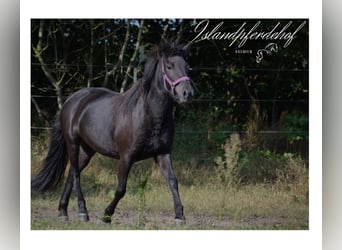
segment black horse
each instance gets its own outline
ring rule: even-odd
[[[153,157],[160,167],[163,175],[167,181],[173,196],[176,221],[184,219],[183,209],[178,190],[178,183],[173,170],[171,156],[171,151],[174,135],[173,110],[175,103],[184,103],[190,100],[194,94],[194,89],[191,81],[187,74],[188,65],[184,58],[188,47],[175,43],[164,42],[152,49],[146,60],[143,77],[139,80],[128,90],[122,94],[103,88],[87,88],[77,91],[67,99],[54,126],[48,153],[42,168],[38,174],[32,178],[31,187],[33,191],[44,192],[56,186],[63,177],[68,161],[70,161],[70,169],[59,205],[59,217],[64,220],[68,220],[67,208],[71,192],[74,185],[77,194],[79,210],[79,220],[88,221],[89,217],[80,184],[80,173],[86,167],[93,155],[97,152],[103,155],[119,159],[118,176],[118,184],[114,198],[105,210],[102,220],[109,223],[119,201],[125,194],[128,175],[133,163],[148,158]]]

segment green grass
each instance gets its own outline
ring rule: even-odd
[[[215,183],[185,185],[180,181],[179,188],[187,221],[184,225],[176,225],[173,220],[174,215],[172,197],[166,184],[161,176],[155,173],[157,169],[149,172],[150,177],[144,191],[144,203],[141,207],[141,195],[138,191],[138,181],[133,172],[130,177],[126,195],[119,203],[111,225],[105,225],[97,219],[102,216],[104,209],[112,199],[116,182],[112,173],[111,182],[106,185],[99,183],[85,183],[94,178],[92,171],[85,172],[83,180],[84,192],[91,219],[88,223],[79,222],[77,218],[77,202],[74,194],[69,204],[70,221],[66,223],[57,220],[57,208],[61,189],[55,192],[37,196],[33,194],[31,203],[32,213],[32,229],[92,229],[97,230],[120,229],[206,229],[308,229],[308,203],[306,197],[293,188],[286,188],[279,186],[262,184],[256,185],[247,185],[236,188],[228,187]],[[100,171],[98,178],[108,178],[104,171]],[[144,223],[141,223],[141,216],[142,212],[144,216]],[[212,172],[208,170],[208,175]]]
[[[298,229],[305,230],[309,228],[308,183],[307,171],[302,171],[301,163],[294,160],[289,161],[288,167],[290,172],[297,176],[289,175],[281,171],[276,182],[268,183],[232,185],[219,180],[218,173],[212,165],[197,165],[191,162],[174,161],[174,168],[179,181],[179,191],[183,203],[186,223],[178,226],[174,221],[174,214],[172,196],[164,179],[161,175],[159,168],[152,160],[136,163],[129,176],[126,195],[119,203],[110,226],[99,221],[105,208],[110,202],[113,197],[117,183],[117,161],[96,155],[80,177],[90,217],[90,222],[79,222],[77,216],[77,201],[73,192],[69,205],[69,212],[70,222],[60,222],[57,217],[57,208],[62,189],[62,185],[53,192],[49,192],[41,195],[31,194],[31,229],[36,230],[131,230],[139,229],[152,230],[255,230],[277,230],[281,229],[288,230]],[[36,172],[44,153],[36,154],[32,153],[32,172]]]
[[[306,202],[294,198],[294,194],[290,191],[276,191],[270,186],[256,185],[243,187],[238,190],[230,189],[225,190],[209,185],[196,187],[179,185],[180,191],[188,223],[178,226],[173,223],[173,205],[171,195],[166,186],[155,185],[150,183],[145,192],[145,223],[139,224],[139,195],[131,191],[122,199],[118,206],[112,225],[105,225],[97,220],[111,199],[108,194],[98,196],[85,193],[91,220],[87,223],[77,222],[77,203],[75,198],[71,199],[69,211],[71,219],[68,223],[58,222],[56,208],[58,204],[58,195],[54,194],[43,197],[32,197],[32,211],[41,211],[39,215],[33,213],[32,229],[149,229],[308,229],[308,207]]]

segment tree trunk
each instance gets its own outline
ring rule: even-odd
[[[47,47],[43,48],[43,25],[44,27],[43,19],[40,23],[40,25],[38,35],[38,43],[36,47],[33,47],[34,55],[38,60],[45,75],[49,80],[54,87],[57,97],[57,102],[59,110],[62,108],[63,101],[63,97],[62,93],[61,84],[65,75],[64,71],[58,81],[52,74],[51,70],[49,69],[44,61],[42,54]]]
[[[135,45],[135,49],[125,73],[125,77],[120,90],[120,93],[123,93],[125,90],[127,86],[128,79],[130,75],[130,73],[132,69],[133,62],[134,62],[138,54],[139,49],[141,40],[142,33],[144,22],[144,20],[141,20],[141,21],[137,37],[137,41]]]
[[[88,88],[92,86],[93,84],[93,60],[94,42],[94,21],[92,20],[90,20],[90,49],[88,63],[88,79],[87,86]]]
[[[111,70],[106,72],[103,86],[107,88],[109,76],[112,75],[114,79],[115,77],[115,75],[118,68],[122,66],[125,51],[129,41],[130,31],[130,25],[128,21],[127,23],[127,27],[124,42],[121,48],[117,62],[116,62]],[[106,56],[105,54],[105,60],[106,58],[107,54]]]

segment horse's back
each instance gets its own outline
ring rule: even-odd
[[[118,95],[118,93],[105,88],[97,88],[91,87],[93,88],[84,88],[77,91],[70,96],[68,98],[65,102],[62,108],[61,113],[61,119],[69,120],[71,122],[71,120],[76,121],[91,104],[95,102],[100,102],[99,108],[104,105],[114,97]],[[91,110],[88,111],[91,112]]]
[[[82,99],[87,98],[101,97],[108,96],[115,96],[119,94],[119,93],[106,88],[100,87],[92,87],[88,88],[84,88],[79,90],[75,92],[70,96],[69,96],[64,105],[68,105],[69,102],[73,102],[82,101]]]

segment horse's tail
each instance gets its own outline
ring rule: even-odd
[[[68,159],[66,143],[62,133],[59,120],[57,120],[54,125],[52,132],[52,135],[48,152],[47,156],[43,162],[43,166],[41,170],[32,178],[31,183],[31,190],[39,192],[44,192],[48,190],[56,187],[63,177],[67,165]]]

